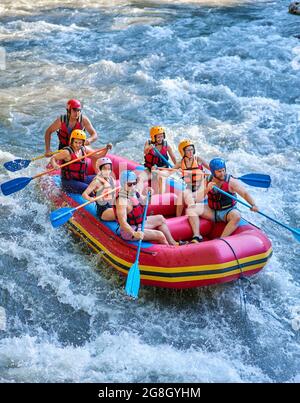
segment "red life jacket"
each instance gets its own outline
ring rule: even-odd
[[[151,148],[148,152],[144,157],[145,159],[144,166],[151,170],[151,168],[155,165],[158,167],[166,167],[166,165],[164,161],[156,154],[155,150]],[[169,159],[168,152],[168,146],[166,141],[164,139],[161,150],[157,150],[168,160]],[[148,142],[149,146],[151,144],[157,145],[155,143],[151,143],[150,139]]]
[[[61,149],[69,145],[69,141],[70,137],[72,131],[78,129],[83,130],[85,129],[82,122],[82,113],[79,118],[76,122],[75,126],[72,128],[68,128],[69,122],[69,117],[66,115],[61,115],[60,119],[61,123],[61,126],[57,133],[59,140],[59,149]]]
[[[181,167],[183,175],[182,178],[185,182],[186,184],[191,186],[192,187],[192,191],[196,191],[199,187],[203,178],[203,166],[202,164],[198,164],[196,155],[195,157],[194,155],[193,160],[191,167],[187,167],[185,160],[185,157],[182,158],[181,163]]]
[[[237,202],[236,201],[221,193],[217,191],[213,190],[212,190],[207,194],[208,198],[208,205],[211,209],[216,210],[224,210],[229,208],[235,206]],[[229,184],[231,176],[232,175],[226,175],[224,180],[221,186],[220,185],[220,189],[236,197],[236,193],[233,193],[229,191]],[[208,183],[212,181],[213,177],[211,174],[207,179],[207,183]]]
[[[84,182],[86,176],[87,166],[87,160],[84,158],[71,164],[61,169],[61,175],[63,179],[70,180],[72,179]],[[67,146],[69,147],[64,147],[64,149],[69,151],[71,159],[72,160],[74,160],[78,158],[73,149],[71,146]],[[82,155],[85,155],[86,153],[85,147],[82,146],[81,149]]]
[[[121,190],[118,195],[117,198],[118,199],[120,195],[126,198],[131,202],[133,207],[131,212],[127,214],[127,222],[128,224],[133,226],[138,227],[138,225],[142,223],[143,219],[144,207],[140,202],[140,194],[136,191],[136,196],[132,196],[128,197],[128,194]],[[113,207],[114,211],[117,221],[118,222],[117,214],[115,204]]]

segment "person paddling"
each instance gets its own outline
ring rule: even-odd
[[[82,195],[86,200],[92,201],[95,199],[90,195],[94,195],[97,197],[108,192],[116,187],[116,184],[112,169],[112,163],[111,159],[106,157],[102,157],[97,160],[96,165],[96,171],[97,175],[89,185]],[[113,207],[115,196],[114,191],[106,196],[96,201],[97,210],[97,214],[100,220],[107,221],[112,221],[116,219]]]
[[[141,231],[141,224],[143,220],[144,205],[145,197],[139,194],[136,189],[137,181],[137,175],[132,171],[125,170],[121,173],[120,180],[121,189],[116,199],[115,214],[120,227],[120,235],[123,240],[142,240],[153,241],[162,244],[178,246],[179,245],[185,244],[185,242],[176,242],[173,238],[167,225],[165,218],[161,215],[156,215],[148,216],[145,225],[144,232]]]
[[[89,119],[81,113],[82,107],[80,101],[76,99],[71,99],[67,102],[66,109],[67,113],[59,117],[46,129],[45,136],[45,156],[51,157],[51,149],[50,145],[51,141],[51,136],[53,132],[57,131],[59,141],[59,145],[58,149],[61,149],[69,145],[70,136],[73,130],[85,130],[89,133],[90,137],[86,139],[85,146],[89,145],[96,140],[98,136],[96,131],[92,125]]]
[[[226,173],[226,163],[224,159],[220,158],[213,158],[210,162],[209,166],[212,174],[206,178],[205,185],[204,198],[207,194],[208,200],[208,205],[198,204],[194,204],[187,209],[188,218],[193,231],[193,235],[192,242],[196,243],[202,241],[203,239],[200,233],[200,225],[199,216],[215,222],[225,222],[226,225],[220,237],[225,237],[231,235],[236,229],[238,227],[241,215],[236,206],[237,202],[225,195],[213,189],[214,186],[219,188],[235,197],[237,194],[244,198],[250,205],[253,212],[258,212],[258,209],[253,198],[239,182],[230,175]]]
[[[62,186],[65,191],[73,193],[78,193],[82,194],[94,178],[96,175],[87,175],[87,159],[85,158],[73,163],[61,169]],[[86,133],[82,130],[74,130],[71,134],[68,146],[64,148],[58,153],[52,156],[50,163],[54,169],[60,169],[58,161],[68,162],[95,151],[97,151],[85,146],[86,138]],[[92,159],[96,159],[105,156],[108,150],[112,148],[112,144],[107,144],[106,149],[101,149],[93,155]]]

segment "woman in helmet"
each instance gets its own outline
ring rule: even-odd
[[[71,99],[67,102],[66,109],[67,113],[59,117],[46,129],[45,136],[45,156],[51,156],[51,148],[50,146],[52,133],[56,131],[58,136],[59,142],[59,150],[69,145],[70,135],[73,130],[85,130],[89,133],[90,137],[86,141],[85,145],[89,145],[96,140],[98,136],[96,131],[92,125],[89,119],[81,113],[82,107],[80,101],[76,99]]]
[[[174,164],[176,163],[176,159],[171,147],[167,143],[165,139],[165,130],[160,126],[155,126],[150,129],[150,140],[146,141],[144,149],[145,166],[150,172],[153,166],[162,167],[167,167],[166,163],[155,151],[156,148],[162,156],[167,160],[168,160],[170,156]]]
[[[149,215],[145,224],[144,231],[141,233],[141,224],[143,219],[144,205],[145,197],[140,195],[137,191],[136,187],[138,180],[136,174],[132,171],[124,170],[120,176],[120,181],[121,189],[116,199],[115,214],[120,227],[120,236],[125,240],[138,240],[142,239],[150,241],[154,241],[161,244],[172,245],[176,246],[185,244],[187,243],[182,241],[178,242],[174,240],[166,223],[165,218],[161,215]]]
[[[96,176],[87,188],[82,195],[86,200],[93,201],[94,199],[93,195],[97,197],[116,188],[116,184],[112,170],[112,163],[111,159],[106,157],[102,157],[97,160],[96,165]],[[107,221],[112,221],[116,219],[113,207],[115,196],[114,192],[113,192],[96,201],[97,211],[98,216],[100,220]]]
[[[175,168],[179,168],[183,181],[185,182],[186,188],[181,196],[177,198],[176,216],[181,216],[183,209],[185,203],[188,207],[189,206],[195,203],[198,198],[198,193],[201,196],[203,188],[201,185],[203,184],[204,168],[209,170],[209,166],[207,162],[202,158],[196,154],[195,147],[191,140],[182,140],[179,144],[178,149],[181,156],[182,157],[180,161],[176,163]]]
[[[160,167],[167,167],[166,161],[164,159],[168,161],[170,157],[174,164],[176,163],[176,158],[172,149],[170,145],[166,142],[165,129],[160,126],[155,126],[150,129],[150,140],[147,140],[144,146],[144,158],[145,160],[144,165],[148,171],[148,179],[155,179],[150,177],[152,175],[156,175],[156,179],[149,183],[154,188],[155,192],[163,192],[161,176],[163,176],[162,172],[153,168]],[[159,154],[160,154],[164,157],[162,159]]]
[[[94,179],[95,175],[87,175],[87,162],[86,157],[61,169],[62,188],[65,190],[72,193],[82,193],[87,187],[90,182]],[[60,169],[60,165],[56,162],[61,161],[64,163],[77,159],[82,156],[95,151],[89,147],[85,147],[86,135],[83,130],[74,130],[71,134],[69,142],[69,146],[65,147],[58,153],[52,156],[49,163],[56,169]],[[100,150],[90,158],[95,159],[105,156],[108,150],[112,148],[112,144],[107,144],[106,150]]]
[[[205,187],[204,198],[207,194],[208,200],[208,205],[198,204],[193,205],[188,208],[187,213],[193,232],[193,237],[192,242],[196,243],[201,241],[202,237],[200,234],[200,225],[199,216],[215,222],[223,222],[227,223],[220,237],[225,237],[231,235],[239,225],[239,223],[241,216],[236,207],[236,201],[212,188],[215,186],[236,197],[237,194],[244,198],[252,207],[251,210],[257,213],[258,209],[253,198],[239,182],[230,175],[226,174],[226,162],[221,158],[214,158],[209,165],[211,173],[205,180]]]

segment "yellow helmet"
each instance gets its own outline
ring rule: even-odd
[[[75,130],[73,130],[70,136],[69,143],[70,146],[71,144],[73,139],[83,140],[85,143],[86,138],[86,134],[83,130],[77,129]]]
[[[152,143],[155,143],[155,136],[161,134],[163,134],[165,139],[165,131],[163,127],[159,126],[155,126],[150,129],[150,135]]]
[[[184,152],[185,148],[189,146],[193,146],[194,148],[194,154],[195,152],[195,148],[193,142],[190,140],[183,140],[179,143],[178,148],[179,152],[182,157],[184,157]]]

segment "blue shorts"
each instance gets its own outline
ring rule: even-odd
[[[229,213],[234,210],[237,210],[237,207],[233,206],[234,207],[230,207],[224,210],[213,210],[214,214],[214,221],[217,222],[227,222],[227,217],[228,213]]]
[[[95,175],[90,175],[85,178],[84,182],[72,179],[71,180],[67,180],[63,178],[61,180],[62,187],[65,192],[71,193],[82,194],[95,177]]]

